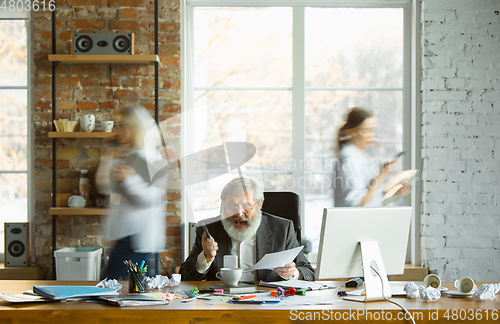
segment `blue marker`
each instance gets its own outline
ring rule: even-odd
[[[145,262],[143,259],[138,270],[139,271],[141,271],[145,263]]]

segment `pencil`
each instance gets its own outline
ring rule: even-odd
[[[236,297],[238,301],[249,299],[256,297],[258,296],[256,295],[245,295],[247,296]]]

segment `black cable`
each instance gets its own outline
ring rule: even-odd
[[[115,106],[114,107],[115,99],[115,95],[112,82],[112,64],[109,64],[109,69],[110,81],[110,85],[112,96],[112,107],[114,110]]]
[[[414,318],[413,317],[406,308],[398,303],[388,299],[389,298],[385,297],[384,290],[384,284],[383,280],[381,276],[377,270],[371,266],[371,269],[377,274],[381,281],[382,287],[382,295],[383,295],[385,300],[400,307],[406,314],[408,314],[413,324],[415,324]]]
[[[36,265],[41,269],[42,275],[42,279],[44,280],[46,279],[45,274],[45,272],[42,266],[41,265],[30,260],[30,263]]]

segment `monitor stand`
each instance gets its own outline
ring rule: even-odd
[[[363,302],[378,301],[385,300],[384,296],[389,299],[392,295],[388,279],[383,262],[378,243],[377,241],[361,241],[357,243],[361,245],[361,255],[364,278],[365,296],[349,296],[342,298],[346,300]],[[371,268],[372,267],[377,270],[382,279],[381,281],[379,277]],[[382,282],[383,281],[383,290],[382,287]]]

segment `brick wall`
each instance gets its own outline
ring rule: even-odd
[[[423,64],[422,79],[423,147],[424,169],[423,174],[422,245],[423,259],[430,270],[446,280],[456,279],[462,276],[468,276],[481,281],[498,281],[500,273],[500,189],[499,185],[500,149],[500,0],[422,0],[422,20]]]
[[[87,65],[57,64],[57,118],[70,118],[74,120],[86,113],[93,113],[100,120],[109,119],[113,111],[127,104],[141,104],[154,113],[154,65],[111,65],[107,64]],[[51,219],[47,212],[51,205],[52,177],[51,140],[47,137],[51,127],[51,65],[47,60],[52,48],[51,12],[34,12],[33,30],[34,78],[34,99],[35,161],[34,180],[35,203],[33,244],[34,248],[33,260],[43,266],[47,277],[51,277],[52,234]],[[71,54],[71,41],[73,32],[135,32],[135,54],[154,54],[154,2],[149,0],[57,0],[57,54]],[[161,61],[160,66],[159,116],[161,122],[180,112],[180,6],[178,0],[159,0],[159,53]],[[57,186],[59,192],[78,192],[79,169],[88,168],[93,178],[102,150],[102,139],[62,139],[57,141]],[[59,216],[57,224],[57,248],[81,246],[101,246],[108,247],[99,234],[101,216]],[[181,262],[180,189],[169,189],[167,194],[166,215],[168,224],[166,253],[163,257],[164,265],[170,272]],[[178,134],[167,134],[169,154],[180,152],[180,138]],[[175,188],[180,188],[178,172],[173,172],[171,182]]]

